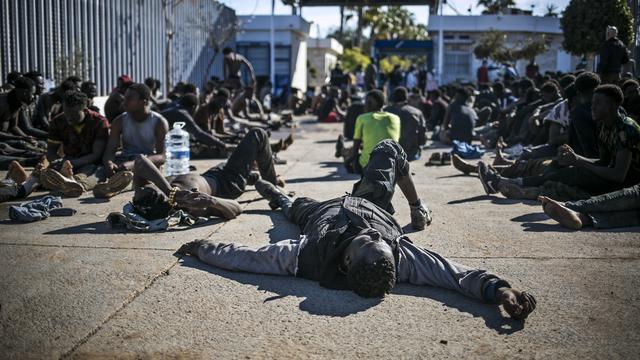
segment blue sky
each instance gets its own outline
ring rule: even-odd
[[[314,37],[318,36],[318,31],[322,38],[333,28],[339,27],[339,7],[308,7],[302,9],[302,16],[307,20],[313,22],[311,28],[311,36]],[[219,0],[219,1],[236,10],[237,15],[261,15],[270,14],[271,8],[271,0]],[[476,6],[477,0],[448,0],[447,3],[451,6],[445,5],[444,12],[447,15],[456,15],[456,10],[461,14],[468,14],[468,9],[471,8],[471,14],[477,15],[481,13],[482,9]],[[524,9],[530,9],[534,5],[534,14],[544,14],[547,4],[554,3],[561,11],[568,5],[569,0],[515,0],[517,6]],[[413,12],[417,21],[426,24],[428,16],[428,6],[407,6],[408,9]],[[280,0],[276,0],[276,14],[290,15],[291,11],[289,7],[283,5]]]

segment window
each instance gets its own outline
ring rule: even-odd
[[[446,52],[444,58],[443,79],[445,83],[448,82],[454,81],[457,79],[466,79],[470,76],[471,60],[471,55],[467,52]]]

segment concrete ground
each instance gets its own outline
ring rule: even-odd
[[[640,352],[640,228],[605,231],[567,231],[546,217],[537,203],[514,201],[498,196],[485,196],[477,178],[463,175],[451,167],[424,167],[431,149],[412,165],[420,195],[434,212],[434,223],[427,230],[409,234],[415,243],[466,264],[482,267],[505,277],[515,287],[529,291],[538,298],[538,307],[525,323],[510,320],[502,310],[447,290],[401,284],[383,301],[363,299],[350,292],[323,289],[313,282],[301,279],[228,272],[203,265],[192,259],[174,257],[173,252],[190,239],[202,238],[256,245],[298,236],[298,229],[277,212],[272,212],[251,186],[240,199],[245,211],[238,219],[226,222],[215,219],[204,225],[186,230],[147,234],[112,231],[104,221],[109,212],[120,210],[132,195],[126,192],[105,203],[88,196],[64,200],[65,205],[76,208],[79,214],[68,218],[52,218],[33,224],[15,224],[3,219],[0,230],[0,358],[118,357],[131,358],[173,357],[180,358],[518,358],[636,358]],[[341,130],[341,125],[319,125],[303,120],[295,144],[280,157],[289,161],[276,169],[287,178],[287,189],[299,195],[325,199],[348,193],[357,177],[346,173],[333,155],[334,141]],[[409,225],[409,208],[399,190],[393,202],[401,225]],[[218,161],[193,161],[201,172]],[[0,218],[6,218],[9,204],[0,204]]]

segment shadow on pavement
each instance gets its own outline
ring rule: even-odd
[[[489,200],[494,204],[502,205],[523,204],[532,206],[536,206],[540,204],[539,202],[533,200],[517,199],[512,199],[500,197],[489,195],[479,195],[473,197],[462,199],[449,201],[447,204],[454,205],[470,202],[474,202],[478,201]]]
[[[511,219],[510,220],[514,222],[540,222],[548,220],[549,218],[545,213],[541,212],[539,213],[532,213],[519,216],[515,217]]]
[[[525,232],[573,232],[576,230],[567,229],[563,227],[558,224],[551,224],[535,222],[525,222],[520,225],[523,227]]]
[[[254,209],[250,210],[247,210],[242,213],[247,214],[254,214],[267,216],[270,218],[273,225],[267,232],[271,244],[284,240],[291,239],[298,239],[300,236],[300,231],[298,226],[286,219],[284,215],[278,210],[259,210]]]
[[[256,286],[258,291],[264,291],[277,294],[265,298],[263,302],[275,301],[290,296],[303,298],[299,305],[300,310],[314,315],[337,317],[344,317],[364,311],[379,304],[383,300],[362,298],[350,291],[331,290],[322,288],[315,282],[299,278],[291,277],[254,274],[227,271],[210,266],[190,257],[183,257],[179,264],[201,270],[247,285]]]
[[[319,140],[314,142],[314,143],[319,144],[335,144],[337,141],[337,137],[336,139],[324,140]],[[347,139],[344,140],[347,141]]]
[[[290,184],[297,183],[312,182],[335,181],[343,181],[347,180],[351,181],[355,181],[360,179],[360,175],[356,174],[348,173],[344,167],[343,162],[339,161],[325,161],[320,163],[320,168],[329,168],[331,167],[336,168],[330,174],[323,176],[312,178],[307,178],[287,179],[286,182]]]
[[[275,301],[290,296],[303,298],[299,305],[299,309],[313,315],[340,317],[344,317],[365,311],[381,303],[383,299],[371,299],[363,298],[350,291],[333,290],[320,287],[317,282],[299,278],[245,273],[228,271],[205,264],[192,257],[182,257],[180,264],[184,266],[194,268],[238,282],[242,284],[256,286],[258,291],[265,291],[277,294],[265,298],[263,302]],[[454,308],[461,312],[468,313],[474,316],[483,318],[487,327],[493,329],[500,334],[511,334],[524,328],[523,322],[517,321],[504,317],[496,305],[485,304],[449,290],[423,286],[416,286],[405,284],[400,284],[395,287],[390,296],[396,295],[422,297],[437,301],[450,308]]]
[[[450,290],[426,286],[418,286],[407,284],[398,284],[392,292],[392,294],[427,298],[440,302],[447,307],[457,309],[458,311],[470,314],[476,317],[480,317],[485,320],[485,325],[500,334],[510,334],[524,329],[524,322],[511,319],[511,318],[503,316],[498,306],[493,304],[486,304],[474,299],[469,298]],[[445,307],[444,311],[448,311]]]
[[[131,233],[140,233],[122,228],[112,228],[110,224],[105,220],[91,223],[77,225],[50,231],[43,233],[43,235],[59,235],[82,234],[100,234]],[[194,225],[189,227],[178,228],[174,228],[164,231],[165,232],[185,231],[201,227],[215,225],[225,221],[223,218],[211,218],[210,220],[203,223]]]

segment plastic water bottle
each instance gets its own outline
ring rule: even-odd
[[[164,170],[165,176],[172,176],[185,174],[189,174],[190,147],[189,144],[189,133],[181,129],[185,126],[185,122],[177,122],[173,124],[173,129],[166,134],[165,139],[165,150],[166,160],[164,166]]]

